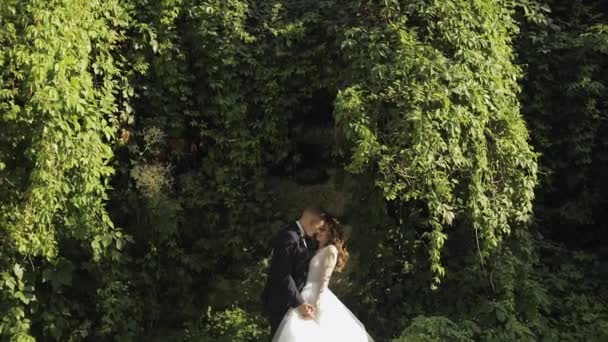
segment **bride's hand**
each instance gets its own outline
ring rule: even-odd
[[[301,316],[306,319],[310,319],[314,317],[314,312],[315,308],[311,305],[307,303],[304,303],[297,307],[297,308]]]

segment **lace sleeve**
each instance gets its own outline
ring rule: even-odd
[[[319,287],[318,292],[315,297],[316,299],[313,304],[317,307],[319,307],[320,302],[323,292],[327,290],[330,279],[333,271],[336,265],[338,256],[338,252],[336,247],[332,245],[329,245],[324,252],[325,254],[322,260],[322,266],[321,283]]]

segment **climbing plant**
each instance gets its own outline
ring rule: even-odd
[[[64,249],[75,242],[84,254],[76,263],[106,259],[115,260],[127,237],[115,228],[105,206],[107,198],[108,182],[113,170],[109,162],[112,157],[111,145],[117,124],[117,115],[128,110],[123,93],[127,90],[114,49],[122,42],[127,19],[118,2],[48,1],[4,1],[0,7],[0,40],[3,48],[0,54],[2,69],[0,80],[0,119],[2,130],[0,145],[0,223],[2,230],[2,263],[0,336],[19,340],[28,340],[33,306],[41,318],[57,315],[51,308],[35,304],[41,294],[39,285],[56,277],[63,256],[72,252]]]
[[[469,340],[602,339],[606,334],[601,249],[591,242],[601,234],[594,230],[581,245],[566,238],[579,227],[595,229],[602,220],[604,157],[603,153],[605,49],[605,7],[601,3],[522,0],[317,1],[173,0],[83,1],[77,0],[4,0],[0,5],[0,297],[0,338],[22,340],[154,339],[191,340],[211,338],[243,342],[268,337],[258,299],[267,266],[270,238],[312,200],[336,210],[348,225],[351,262],[332,287],[378,339]],[[574,283],[581,283],[582,294],[573,294]],[[555,279],[554,272],[562,272],[568,281]]]
[[[528,132],[520,115],[518,101],[520,69],[514,65],[511,38],[516,29],[510,8],[498,2],[468,1],[424,2],[394,4],[368,15],[367,25],[351,27],[344,31],[343,48],[352,68],[353,80],[346,88],[340,90],[336,103],[336,115],[339,125],[353,144],[349,170],[355,172],[372,171],[387,200],[405,203],[420,201],[424,202],[427,230],[420,235],[428,242],[428,251],[436,285],[445,273],[440,261],[441,250],[455,220],[465,220],[474,233],[481,260],[509,234],[513,225],[525,223],[530,218],[536,174],[536,156],[528,142]]]

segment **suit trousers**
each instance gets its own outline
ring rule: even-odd
[[[282,320],[287,312],[288,311],[284,311],[284,312],[275,313],[271,313],[270,312],[269,317],[271,332],[270,336],[271,340],[274,336]]]

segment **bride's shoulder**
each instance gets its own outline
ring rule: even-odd
[[[326,248],[327,252],[333,254],[337,255],[338,254],[338,250],[336,246],[332,244],[329,244]]]
[[[338,251],[336,247],[332,244],[330,244],[317,250],[316,255],[327,257],[325,256],[336,256],[338,255]]]

